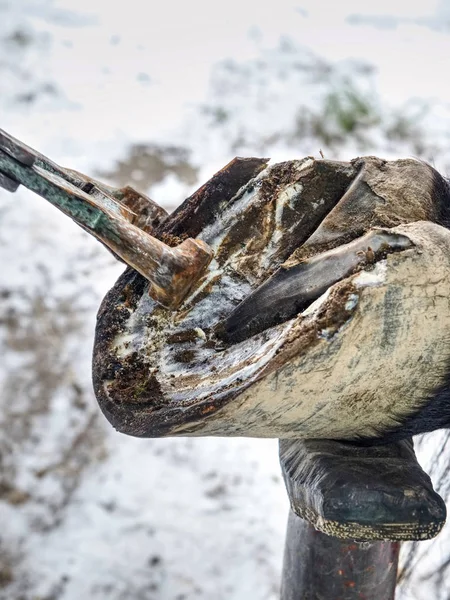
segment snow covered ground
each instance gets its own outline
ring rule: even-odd
[[[170,209],[234,155],[264,154],[279,159],[318,154],[345,159],[363,153],[387,156],[421,156],[450,174],[450,88],[444,62],[450,50],[450,1],[327,1],[229,2],[222,6],[197,0],[160,3],[129,0],[125,3],[102,0],[0,0],[0,126],[64,165],[120,183],[125,178]],[[135,440],[115,433],[99,413],[90,384],[90,358],[97,306],[122,269],[102,247],[40,199],[21,189],[16,195],[0,194],[0,599],[77,600],[81,598],[167,600],[203,598],[223,600],[275,600],[278,596],[287,502],[279,471],[276,441],[220,439]],[[406,598],[429,598],[432,583],[420,579],[420,570]],[[422,545],[431,563],[446,557],[444,535],[432,554]],[[359,114],[357,122],[348,122],[348,114]]]

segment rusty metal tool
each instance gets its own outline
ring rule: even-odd
[[[61,167],[0,129],[0,186],[13,193],[21,184],[46,199],[103,243],[126,263],[140,273],[150,282],[149,293],[152,298],[165,307],[175,309],[181,304],[194,283],[201,275],[212,258],[213,252],[205,242],[190,238],[184,240],[175,247],[171,247],[151,234],[153,223],[159,224],[168,214],[148,198],[129,187],[117,189],[105,185],[77,172]]]

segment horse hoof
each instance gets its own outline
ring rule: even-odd
[[[212,179],[153,231],[153,235],[176,245],[185,237],[199,238],[214,251],[213,259],[177,311],[164,308],[148,296],[149,282],[129,269],[106,297],[99,312],[94,353],[94,388],[103,412],[118,430],[134,436],[202,435],[348,439],[377,438],[392,434],[402,437],[441,426],[450,417],[441,409],[407,429],[408,420],[433,403],[436,393],[446,382],[447,365],[450,361],[450,313],[447,299],[450,295],[450,232],[441,225],[447,222],[450,203],[447,183],[431,167],[414,160],[387,162],[371,157],[347,163],[306,159],[265,167],[266,161],[234,162]]]

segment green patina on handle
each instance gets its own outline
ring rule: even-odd
[[[83,228],[97,238],[125,262],[139,272],[150,282],[149,293],[158,303],[167,308],[176,310],[210,262],[213,253],[206,243],[193,239],[186,239],[176,247],[172,248],[152,235],[152,221],[159,222],[166,216],[166,212],[149,199],[129,188],[116,190],[76,172],[62,168],[4,132],[0,129],[0,184],[9,191],[15,191],[19,183],[46,199]]]

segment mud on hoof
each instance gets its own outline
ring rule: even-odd
[[[280,440],[280,459],[284,479],[293,512],[324,533],[339,538],[360,541],[383,540],[398,541],[430,539],[437,535],[445,524],[446,510],[444,501],[434,490],[430,479],[417,462],[412,440],[404,440],[398,443],[367,447],[354,444],[327,440]]]

